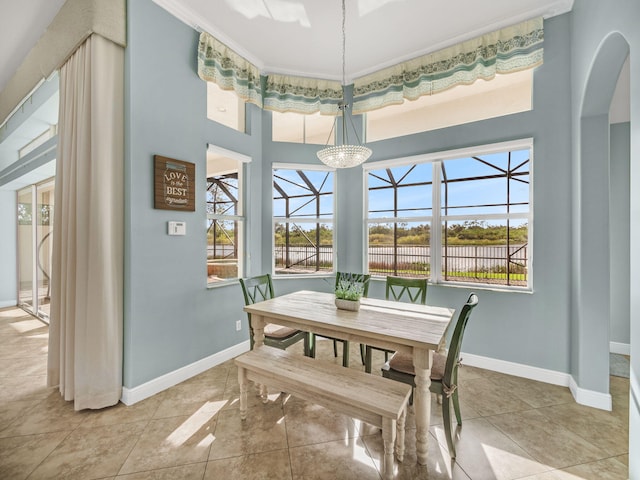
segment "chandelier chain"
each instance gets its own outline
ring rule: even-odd
[[[346,31],[345,27],[346,19],[346,13],[345,0],[342,0],[342,84],[343,90],[346,83],[345,65],[346,63],[345,59],[346,57]]]
[[[342,0],[342,100],[338,105],[340,113],[342,126],[342,143],[339,145],[329,146],[327,141],[327,146],[316,153],[318,157],[324,164],[334,168],[349,168],[359,165],[364,162],[370,157],[372,153],[371,149],[361,144],[358,133],[354,126],[352,118],[346,114],[347,105],[345,97],[346,77],[346,0]],[[358,145],[351,145],[348,143],[347,122],[347,116],[349,121],[358,141]],[[329,139],[334,131],[338,120],[338,116],[336,116],[329,135]]]

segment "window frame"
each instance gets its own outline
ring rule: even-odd
[[[337,252],[336,246],[337,232],[336,234],[337,222],[336,218],[337,210],[337,180],[336,169],[327,166],[310,164],[280,163],[274,162],[271,167],[271,205],[272,209],[271,236],[271,270],[274,278],[312,278],[325,277],[336,272]],[[308,273],[280,274],[276,272],[275,247],[275,228],[277,223],[292,223],[285,217],[274,215],[273,202],[274,171],[279,170],[293,170],[331,172],[333,173],[332,184],[332,194],[333,198],[332,207],[332,214],[331,218],[321,217],[297,218],[295,223],[314,224],[330,223],[332,227],[332,267],[330,271],[324,270]]]
[[[215,281],[210,281],[209,276],[207,271],[207,288],[213,288],[225,285],[237,281],[245,276],[246,260],[248,249],[246,244],[247,236],[247,215],[246,206],[249,200],[246,186],[248,183],[251,157],[213,144],[207,144],[207,153],[211,153],[216,155],[220,155],[237,162],[238,168],[238,205],[239,215],[230,215],[211,213],[207,212],[207,199],[205,194],[205,208],[206,220],[205,237],[208,232],[208,224],[209,220],[231,221],[236,222],[237,227],[238,255],[237,253],[238,272],[236,277],[222,279]],[[206,238],[206,249],[205,260],[208,268],[209,259],[208,255],[209,243]],[[207,178],[207,167],[205,164],[205,183]]]
[[[533,260],[534,178],[533,166],[534,152],[534,142],[532,137],[509,141],[424,154],[363,164],[363,187],[364,202],[363,221],[364,236],[363,263],[368,274],[369,270],[369,228],[370,224],[407,221],[412,222],[430,222],[430,272],[427,277],[430,283],[439,285],[505,291],[533,292]],[[445,221],[469,221],[495,220],[526,220],[528,228],[527,286],[444,280],[442,272],[443,257],[442,253],[443,243],[442,227]],[[441,163],[448,160],[501,153],[529,149],[529,174],[528,211],[515,213],[496,213],[453,215],[442,214],[441,191]],[[432,163],[432,216],[400,217],[369,217],[369,171],[426,163]]]

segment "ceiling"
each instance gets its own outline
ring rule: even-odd
[[[183,22],[202,30],[207,31],[258,66],[263,73],[282,73],[341,80],[341,0],[153,0]],[[346,76],[348,81],[373,71],[536,16],[550,17],[570,11],[574,0],[493,0],[482,2],[475,0],[458,0],[450,2],[427,0],[346,0]],[[65,0],[0,0],[0,92],[4,88],[30,50],[34,46]]]
[[[342,13],[340,0],[153,0],[188,25],[208,32],[259,67],[262,73],[280,73],[338,80],[342,80]],[[380,69],[488,32],[538,16],[550,17],[570,11],[574,0],[494,0],[482,2],[475,0],[457,0],[453,2],[426,0],[346,0],[346,84],[351,83],[353,79]]]
[[[0,0],[0,92],[3,90],[29,52],[35,45],[66,0],[30,0],[26,1],[6,0]]]

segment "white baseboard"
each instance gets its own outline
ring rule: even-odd
[[[464,364],[485,369],[551,384],[568,387],[577,403],[591,407],[611,411],[612,405],[611,395],[580,388],[570,374],[540,368],[466,353],[460,353]],[[121,401],[126,405],[131,405],[152,396],[249,350],[249,340],[229,348],[133,388],[123,387]]]
[[[611,411],[612,407],[612,395],[579,388],[571,374],[564,373],[527,365],[510,362],[466,353],[461,353],[463,364],[529,379],[551,384],[568,387],[577,403],[587,406],[604,410]]]
[[[138,386],[131,388],[123,387],[121,401],[126,405],[132,405],[140,401],[150,397],[175,385],[250,350],[249,340],[248,340],[228,348],[222,351],[163,375]]]
[[[571,382],[569,386],[570,390],[576,401],[579,404],[608,411],[612,411],[612,398],[610,394],[603,393],[579,388],[575,381],[571,376]]]
[[[511,362],[465,353],[459,354],[463,360],[463,364],[507,374],[551,384],[569,387],[570,383],[571,375],[569,374]]]
[[[630,344],[621,343],[617,342],[610,342],[610,352],[612,353],[624,355],[630,355]]]

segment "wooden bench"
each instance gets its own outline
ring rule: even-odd
[[[247,391],[249,381],[288,393],[314,403],[361,420],[382,429],[384,445],[383,471],[385,480],[393,477],[393,459],[394,445],[398,461],[402,461],[404,452],[404,426],[408,401],[412,389],[409,385],[323,361],[291,354],[286,351],[266,346],[261,346],[236,358],[235,362],[238,367],[238,376],[240,388],[240,419],[245,420],[247,416]],[[267,402],[266,389],[260,388],[263,402]]]

